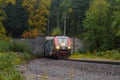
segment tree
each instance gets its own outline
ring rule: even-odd
[[[39,32],[39,34],[43,34],[46,29],[46,26],[47,18],[49,14],[49,12],[50,0],[23,0],[23,4],[22,5],[26,8],[27,8],[28,13],[29,11],[29,16],[28,23],[30,27],[29,26],[29,31],[31,31],[33,29],[37,28]]]
[[[56,27],[60,27],[60,29],[62,25],[60,24],[62,24],[61,21],[62,11],[60,9],[60,4],[65,0],[51,0],[50,12],[49,19],[49,27],[50,25],[49,29],[51,34],[52,32]]]
[[[5,34],[6,32],[4,26],[2,22],[6,19],[6,15],[5,10],[4,12],[1,8],[0,13],[0,34]]]
[[[4,7],[8,5],[9,3],[14,4],[15,4],[15,0],[0,0],[0,34],[5,34],[6,32],[4,27],[3,22],[6,18],[7,16],[5,10],[4,12]]]
[[[21,36],[24,38],[35,38],[39,36],[39,32],[37,28],[35,29],[31,30],[33,31],[26,32]]]
[[[22,0],[16,0],[16,4],[14,5],[9,3],[8,5],[4,7],[4,11],[6,12],[7,16],[6,20],[3,22],[6,30],[6,32],[8,36],[17,37],[18,38],[19,36],[20,38],[23,33],[24,32],[28,30],[28,21],[27,23],[28,18],[28,14],[27,10],[23,7],[22,6]]]
[[[60,5],[60,7],[62,11],[62,16],[67,16],[70,12],[72,1],[73,0],[64,0]]]
[[[113,9],[113,13],[114,15],[112,17],[113,21],[112,22],[112,28],[116,35],[116,36],[120,37],[120,0],[115,0],[114,2]]]
[[[4,27],[1,21],[0,24],[0,34],[5,34],[6,32]]]
[[[111,11],[112,15],[112,22],[111,26],[114,34],[115,35],[114,46],[115,49],[119,49],[120,47],[120,0],[112,0],[111,5],[112,5],[111,9],[112,13]]]
[[[54,29],[52,33],[52,35],[62,35],[62,31],[61,31],[60,27],[58,27]]]
[[[83,29],[83,28],[82,24],[83,25],[82,21],[84,20],[85,16],[85,12],[88,7],[91,0],[64,0],[61,4],[61,8],[62,16],[66,16],[69,17],[67,21],[67,35],[71,36],[75,36],[80,37],[82,33]],[[63,24],[63,19],[61,19],[62,21],[62,26]]]
[[[88,11],[86,13],[86,19],[84,21],[84,32],[83,36],[86,41],[87,39],[87,41],[89,44],[89,50],[90,48],[93,52],[94,49],[97,50],[95,49],[99,50],[97,49],[102,50],[107,50],[112,48],[114,36],[111,29],[111,19],[110,8],[110,4],[106,1],[108,0],[93,0]]]

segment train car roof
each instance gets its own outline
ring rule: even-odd
[[[46,40],[51,40],[55,38],[70,38],[67,36],[46,36]]]
[[[68,36],[56,36],[56,38],[68,38]]]

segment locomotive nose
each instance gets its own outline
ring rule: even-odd
[[[61,43],[61,46],[66,46],[66,44],[65,43]]]

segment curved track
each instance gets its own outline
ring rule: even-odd
[[[72,61],[81,62],[92,63],[105,64],[118,65],[120,65],[120,61],[110,60],[104,60],[92,59],[65,59],[68,61]]]
[[[70,61],[62,60],[57,60],[42,58],[43,59],[39,59],[31,61],[30,62],[30,63],[24,65],[20,65],[18,68],[26,78],[26,80],[120,80],[120,65],[101,64],[97,63],[92,63],[77,61],[72,61],[68,60]]]

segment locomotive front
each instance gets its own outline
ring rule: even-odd
[[[65,36],[58,36],[54,38],[55,47],[54,48],[56,53],[60,56],[67,56],[68,54],[68,57],[71,53],[71,42],[69,37]]]

